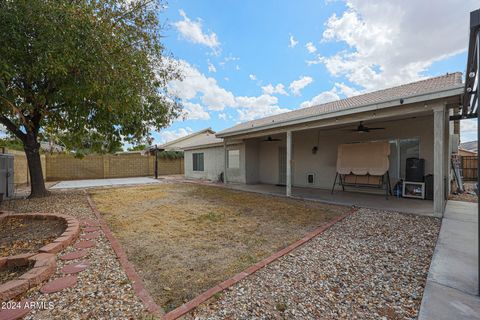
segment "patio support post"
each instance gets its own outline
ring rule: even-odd
[[[445,171],[445,157],[446,159],[445,150],[445,105],[440,105],[433,108],[434,116],[434,161],[433,165],[434,169],[434,214],[437,216],[442,217],[444,212],[445,202],[445,187],[444,183]]]
[[[224,166],[223,183],[226,184],[227,184],[227,164],[228,160],[227,147],[227,143],[225,137],[223,141],[224,157]]]
[[[292,154],[292,131],[287,131],[286,134],[287,138],[286,139],[286,187],[286,196],[289,197],[291,196],[292,182],[291,170]]]

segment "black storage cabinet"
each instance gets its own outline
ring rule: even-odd
[[[425,170],[425,163],[424,159],[414,158],[407,158],[406,161],[406,168],[405,172],[406,176],[405,179],[406,181],[417,182],[424,182]]]

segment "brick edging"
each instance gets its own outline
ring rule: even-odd
[[[321,234],[335,224],[357,211],[357,208],[353,208],[346,213],[337,217],[326,224],[321,226],[310,232],[300,239],[269,257],[251,266],[245,270],[226,280],[202,293],[193,299],[166,314],[163,319],[166,320],[172,320],[180,317],[191,311],[218,293],[232,286],[248,276],[249,276],[297,248]]]
[[[33,267],[15,279],[6,282],[0,285],[0,302],[5,302],[21,294],[50,278],[50,276],[56,271],[56,262],[55,255],[51,253],[27,253],[0,258],[0,269],[4,267],[19,266],[23,266],[33,262]]]
[[[64,232],[50,243],[37,250],[41,253],[50,253],[55,254],[61,251],[73,243],[80,233],[80,227],[79,222],[76,218],[62,214],[54,213],[22,213],[4,212],[0,214],[0,220],[9,217],[31,218],[34,219],[55,219],[64,220],[67,226]]]
[[[128,260],[127,256],[120,243],[115,237],[109,228],[106,222],[102,217],[95,204],[86,190],[84,188],[84,192],[87,198],[88,203],[92,211],[99,222],[103,232],[110,243],[124,271],[131,282],[136,294],[150,313],[162,316],[166,313],[164,311],[159,305],[158,306],[145,287],[142,280],[136,271],[132,263]]]

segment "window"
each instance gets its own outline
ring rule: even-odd
[[[405,179],[406,159],[411,158],[419,158],[420,156],[419,148],[420,142],[419,138],[410,138],[408,139],[396,139],[390,141],[390,149],[391,151],[389,156],[390,162],[390,170],[389,168],[390,177],[396,179]]]
[[[240,153],[238,149],[236,150],[228,150],[227,167],[229,168],[233,168],[238,169],[240,165]]]
[[[204,171],[204,154],[202,153],[193,153],[193,171]]]
[[[406,159],[411,158],[419,158],[419,139],[417,138],[413,138],[411,139],[400,139],[399,141],[400,167],[400,178],[401,176],[404,180],[405,179],[406,173],[405,174],[406,166]]]

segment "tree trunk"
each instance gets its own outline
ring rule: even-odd
[[[24,143],[24,148],[26,155],[28,165],[31,184],[31,193],[29,198],[44,197],[50,193],[46,190],[41,163],[40,152],[40,144],[36,141],[36,137],[31,133],[27,133],[25,142]]]

